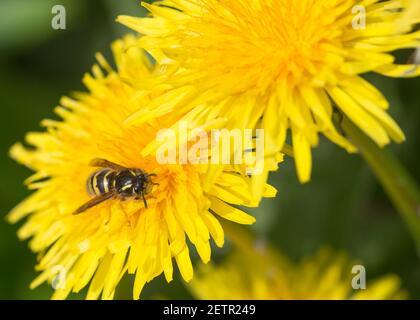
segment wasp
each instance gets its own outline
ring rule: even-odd
[[[87,191],[93,198],[74,211],[74,215],[82,213],[92,207],[112,198],[117,198],[123,201],[129,198],[133,198],[136,200],[142,199],[146,209],[147,207],[146,195],[152,191],[153,185],[159,185],[151,181],[151,177],[156,176],[154,173],[148,174],[140,168],[127,168],[104,159],[97,158],[90,161],[90,166],[102,168],[91,175],[87,180]]]

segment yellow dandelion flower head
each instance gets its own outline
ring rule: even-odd
[[[366,287],[360,288],[353,288],[353,282],[359,285],[359,279],[353,280],[356,275],[354,271],[358,271],[360,267],[359,263],[353,262],[343,253],[338,253],[326,248],[321,249],[313,256],[308,257],[298,263],[293,263],[286,257],[269,251],[259,244],[255,250],[248,250],[247,253],[236,251],[219,265],[210,264],[200,267],[194,279],[189,286],[190,290],[197,298],[204,299],[282,300],[335,300],[358,299],[366,300],[397,299],[407,298],[406,292],[401,289],[400,279],[394,275],[386,275],[371,281],[367,280]]]
[[[9,220],[15,222],[27,216],[27,220],[17,233],[21,239],[30,239],[29,247],[40,255],[36,269],[41,273],[30,286],[35,287],[46,281],[55,284],[56,290],[53,298],[65,298],[72,292],[78,292],[88,286],[87,299],[113,298],[116,286],[125,273],[135,274],[133,296],[138,299],[143,285],[163,273],[168,283],[173,277],[173,257],[184,280],[189,281],[193,276],[193,269],[189,254],[188,239],[196,249],[203,262],[208,263],[211,254],[210,237],[220,248],[224,242],[224,234],[219,219],[224,218],[242,224],[252,224],[256,219],[231,205],[254,205],[249,189],[249,177],[229,166],[224,166],[215,174],[209,175],[210,166],[187,164],[160,164],[153,156],[141,157],[142,149],[154,140],[159,129],[171,126],[177,120],[168,116],[134,127],[124,127],[124,120],[141,105],[153,98],[147,90],[137,90],[132,87],[129,80],[145,82],[160,75],[160,66],[151,64],[145,53],[134,45],[137,40],[133,35],[115,42],[112,47],[118,71],[113,71],[102,56],[98,55],[99,65],[94,65],[92,74],[84,76],[84,83],[90,92],[76,94],[74,98],[64,97],[55,111],[62,119],[42,121],[47,131],[27,134],[26,140],[30,148],[17,143],[11,150],[11,156],[36,172],[27,181],[28,187],[36,191],[10,213]],[[142,200],[110,198],[80,214],[74,215],[75,210],[91,198],[86,189],[87,180],[99,169],[88,164],[95,158],[102,158],[127,168],[138,168],[156,176],[151,177],[154,184],[146,196],[147,208]],[[267,187],[266,196],[274,196],[275,190]],[[57,273],[64,277],[57,283]]]
[[[172,110],[183,114],[187,111],[205,106],[212,108],[214,116],[226,117],[233,128],[252,127],[259,123],[266,131],[266,151],[272,154],[282,149],[290,129],[298,176],[303,183],[309,180],[311,171],[311,149],[318,144],[320,133],[350,152],[355,152],[356,148],[340,133],[334,120],[334,110],[346,116],[357,125],[381,147],[393,140],[401,143],[404,139],[404,133],[386,111],[389,103],[380,91],[362,77],[367,71],[394,77],[412,77],[420,75],[420,68],[413,65],[398,65],[392,53],[399,49],[417,48],[420,43],[420,32],[413,29],[419,20],[416,1],[387,0],[383,1],[335,0],[166,0],[151,4],[143,4],[151,13],[151,17],[141,18],[122,16],[118,18],[120,22],[142,34],[138,45],[146,49],[157,61],[168,66],[171,71],[167,76],[169,83],[185,94],[185,98],[170,108],[156,107],[154,114],[163,114]],[[141,110],[130,118],[131,123],[140,123],[147,120],[150,114]],[[201,122],[206,122],[209,118],[203,117]]]

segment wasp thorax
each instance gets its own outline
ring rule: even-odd
[[[115,188],[118,193],[125,196],[134,196],[141,195],[145,190],[147,180],[148,180],[146,176],[143,172],[135,170],[125,170],[127,171],[122,171],[117,174],[115,178]]]

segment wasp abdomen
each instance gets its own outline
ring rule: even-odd
[[[98,196],[111,191],[114,185],[115,172],[111,169],[103,169],[92,174],[87,181],[87,189],[90,195]]]

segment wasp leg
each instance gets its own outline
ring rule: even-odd
[[[143,192],[141,195],[141,196],[143,200],[145,208],[148,208],[147,202],[145,196]]]

